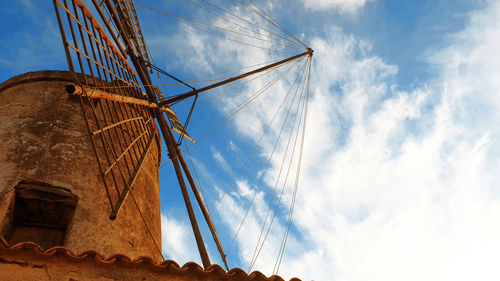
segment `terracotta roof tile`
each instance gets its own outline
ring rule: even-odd
[[[199,276],[214,275],[218,276],[222,280],[227,280],[236,276],[238,280],[245,281],[284,281],[281,277],[275,275],[267,277],[259,271],[255,271],[249,274],[239,268],[234,268],[226,272],[223,268],[216,264],[212,265],[205,269],[196,263],[192,262],[188,262],[181,267],[174,260],[166,260],[160,263],[155,263],[150,257],[142,256],[134,260],[125,255],[118,253],[107,258],[96,252],[91,250],[78,254],[73,253],[70,249],[60,246],[53,247],[44,251],[38,244],[31,242],[23,242],[13,245],[9,245],[0,235],[0,252],[9,252],[11,253],[31,251],[34,256],[41,259],[45,259],[57,256],[63,256],[68,262],[78,263],[92,259],[97,263],[103,265],[117,265],[124,268],[129,268],[144,267],[151,271],[160,273],[167,272],[178,274],[190,274]],[[299,281],[301,279],[293,278],[289,281]]]

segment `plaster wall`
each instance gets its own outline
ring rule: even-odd
[[[72,224],[69,225],[65,239],[64,246],[76,253],[93,250],[105,256],[109,256],[122,252],[133,259],[142,256],[150,256],[156,261],[162,261],[159,253],[145,227],[131,196],[127,197],[115,221],[109,219],[111,210],[83,116],[79,97],[68,95],[64,89],[73,79],[69,72],[55,71],[42,71],[23,74],[10,79],[0,85],[0,228],[9,209],[14,187],[22,180],[36,181],[66,188],[79,198]],[[161,155],[161,144],[156,137],[133,186],[133,194],[157,243],[161,248],[161,227],[158,172]]]

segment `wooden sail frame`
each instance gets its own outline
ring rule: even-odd
[[[83,112],[93,147],[111,208],[110,218],[114,219],[134,182],[155,137],[156,127],[148,107],[153,106],[146,99],[141,89],[135,72],[125,59],[123,55],[116,46],[109,38],[107,34],[82,1],[76,0],[70,2],[55,0],[54,4],[69,67],[74,77],[75,84],[73,93],[80,95]],[[65,31],[69,31],[69,41]],[[142,103],[130,103],[134,100]]]

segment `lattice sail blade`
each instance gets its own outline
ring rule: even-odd
[[[110,218],[115,217],[133,185],[156,137],[156,144],[160,143],[154,119],[154,112],[159,109],[175,115],[171,110],[165,107],[159,108],[157,104],[149,101],[142,91],[136,73],[128,62],[124,47],[118,37],[123,36],[108,22],[96,19],[86,5],[80,0],[54,0],[54,5],[69,68],[74,78],[74,85],[70,85],[66,90],[70,93],[80,96],[82,113],[86,120],[90,140],[96,156],[96,163],[100,168],[104,186],[111,208]],[[103,17],[104,12],[96,1],[93,1],[95,10]],[[134,10],[130,15],[132,27],[137,21]],[[145,42],[140,37],[137,42]],[[119,1],[120,5],[126,2]],[[139,43],[138,48],[142,48]]]

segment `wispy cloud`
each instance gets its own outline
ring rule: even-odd
[[[215,147],[211,146],[210,149],[212,154],[212,158],[217,162],[218,166],[222,169],[228,174],[234,177],[234,173],[232,168],[231,166],[224,157]]]
[[[498,164],[499,143],[498,138],[498,80],[493,78],[500,75],[498,52],[500,45],[499,26],[500,5],[492,2],[487,10],[472,13],[467,28],[454,36],[448,47],[429,57],[437,72],[435,79],[408,92],[399,91],[393,79],[397,74],[397,67],[370,53],[369,44],[343,33],[340,29],[332,28],[325,38],[316,38],[312,43],[316,58],[312,82],[314,95],[311,101],[303,172],[294,220],[296,231],[292,231],[280,273],[286,277],[296,276],[317,280],[471,280],[480,275],[482,280],[494,280],[500,273],[493,261],[499,259],[500,245],[498,237],[500,230],[496,222],[500,214],[500,195],[496,192]],[[258,194],[258,206],[250,212],[237,240],[241,260],[249,264],[258,238],[257,231],[261,228],[269,202],[265,190]],[[269,274],[275,261],[285,221],[280,220],[275,223],[257,263],[257,269]],[[241,196],[228,194],[221,214],[224,221],[235,232],[246,207]],[[263,128],[255,125],[240,132],[245,135],[257,135]],[[271,109],[260,108],[260,116],[272,115]],[[253,121],[265,123],[266,118],[254,117]],[[274,173],[279,166],[273,162]]]
[[[313,10],[331,10],[336,9],[344,13],[354,14],[360,9],[365,6],[366,2],[374,1],[372,0],[301,0],[306,7]]]
[[[189,225],[187,225],[184,221],[178,220],[171,216],[163,212],[161,216],[162,232],[162,250],[165,258],[174,260],[182,266],[186,262],[194,261],[199,263],[200,260],[196,246],[192,237],[192,231]]]
[[[66,68],[66,61],[60,38],[59,31],[56,24],[53,20],[53,8],[49,6],[45,6],[35,1],[24,0],[14,3],[10,3],[7,8],[0,11],[0,16],[7,14],[16,14],[15,20],[21,20],[27,25],[18,25],[15,33],[8,30],[5,40],[9,44],[3,44],[0,48],[0,69],[9,75],[18,74],[21,72],[40,70],[44,70],[52,68]]]
[[[500,11],[499,3],[491,3],[486,10],[472,13],[468,27],[454,36],[448,47],[431,57],[439,73],[434,81],[409,93],[397,91],[397,85],[391,85],[390,79],[396,70],[378,58],[356,54],[358,41],[335,30],[328,40],[320,39],[314,42],[319,59],[316,64],[315,97],[311,105],[311,112],[319,112],[330,117],[312,116],[320,119],[320,125],[309,127],[306,165],[295,221],[301,232],[308,249],[297,257],[289,254],[282,273],[321,280],[378,280],[467,280],[474,279],[493,280],[500,276],[500,272],[491,261],[499,258],[500,243],[498,239],[500,228],[495,222],[500,214],[500,196],[496,191],[498,163],[498,131],[493,124],[498,123],[498,79],[491,79],[500,75],[498,54],[492,54],[500,47],[498,18]],[[325,130],[332,136],[345,135],[345,144],[332,147],[314,140],[325,135]],[[331,100],[329,88],[339,82],[338,98]],[[346,50],[343,52],[321,52],[321,50]],[[331,102],[327,108],[323,105],[325,100]],[[302,264],[303,272],[298,272],[298,265]],[[339,79],[331,79],[331,74],[338,75]]]
[[[500,274],[495,262],[500,258],[500,228],[497,221],[500,216],[500,194],[497,190],[500,148],[498,124],[500,101],[498,93],[500,70],[499,62],[500,36],[500,4],[491,1],[487,9],[471,13],[469,22],[464,30],[452,36],[446,48],[426,54],[436,74],[433,79],[408,91],[401,91],[395,83],[399,68],[372,53],[370,43],[343,32],[340,28],[332,27],[324,36],[315,38],[311,44],[315,52],[312,81],[312,98],[310,102],[303,167],[292,227],[280,272],[286,278],[297,276],[307,280],[495,280]],[[266,185],[256,193],[255,206],[248,214],[234,245],[244,266],[250,263],[270,202],[273,179],[278,173],[283,150],[278,150],[265,179]],[[249,65],[272,58],[269,53],[220,42],[191,30],[194,40],[190,43],[208,66]],[[236,137],[242,137],[257,142],[285,95],[293,77],[280,82],[271,95],[262,100],[258,99],[232,120]],[[226,193],[223,204],[218,205],[218,214],[232,233],[236,232],[256,189],[254,181],[238,181],[235,191]],[[274,265],[286,222],[288,195],[283,198],[285,205],[278,208],[278,214],[254,269],[270,274]],[[366,1],[306,1],[322,9],[336,8],[350,13],[364,6]],[[260,155],[266,157],[271,151],[280,127],[271,127],[269,140],[261,142]],[[230,112],[241,97],[225,97],[218,108],[224,113]],[[264,86],[264,81],[248,86],[242,94],[243,98]],[[209,61],[214,49],[224,54],[219,61]],[[224,155],[212,154],[223,167]],[[284,116],[277,116],[277,124],[283,123]]]

